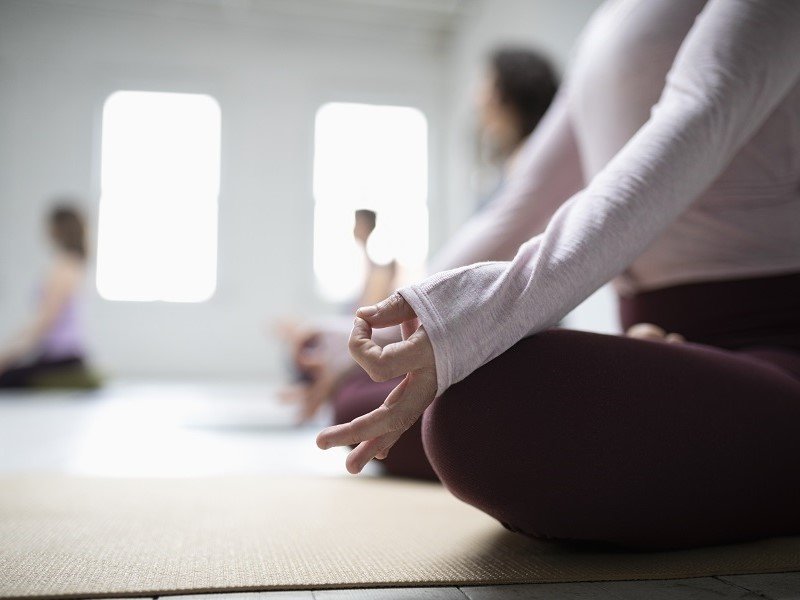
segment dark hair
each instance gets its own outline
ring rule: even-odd
[[[60,249],[83,260],[87,257],[85,220],[80,210],[71,202],[62,200],[57,202],[51,210],[48,219],[53,239]]]
[[[528,136],[534,129],[554,98],[558,85],[558,80],[550,61],[537,51],[522,47],[500,47],[490,54],[490,63],[494,76],[494,84],[501,102],[512,110],[517,115],[519,126],[517,142]]]
[[[355,211],[355,217],[356,221],[365,220],[369,223],[370,230],[375,230],[377,219],[377,215],[375,211],[367,209],[359,209]]]

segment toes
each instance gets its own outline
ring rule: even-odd
[[[654,340],[663,340],[666,336],[666,332],[660,327],[654,324],[648,323],[638,323],[629,328],[626,332],[626,336],[637,339]]]

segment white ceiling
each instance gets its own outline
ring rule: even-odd
[[[480,0],[23,0],[31,4],[50,4],[55,8],[165,18],[185,19],[231,24],[261,25],[293,31],[301,29],[321,32],[329,29],[338,34],[428,44],[442,44],[454,30],[463,16]]]

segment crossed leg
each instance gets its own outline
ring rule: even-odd
[[[431,405],[422,421],[425,451],[437,475],[454,495],[496,518],[509,528],[532,536],[617,543],[636,547],[675,548],[800,533],[800,379],[786,367],[800,367],[800,353],[784,350],[726,351],[694,344],[674,344],[564,330],[551,330],[523,340],[451,388]]]

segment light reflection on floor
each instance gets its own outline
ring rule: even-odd
[[[181,383],[128,382],[112,384],[96,393],[53,392],[30,394],[0,394],[0,473],[51,472],[101,476],[172,477],[254,473],[282,475],[344,475],[345,450],[320,451],[314,444],[315,435],[328,419],[322,414],[312,425],[296,427],[293,407],[282,406],[276,399],[275,386],[259,383]],[[366,474],[376,474],[380,469],[371,466]]]

